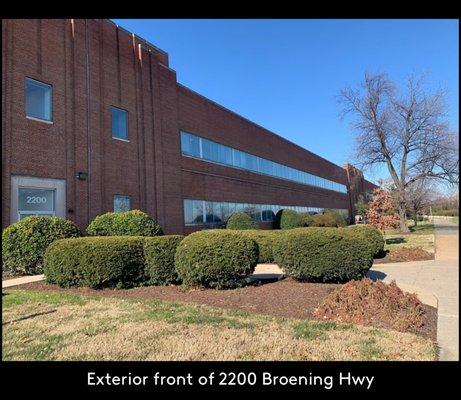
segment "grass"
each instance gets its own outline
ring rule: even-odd
[[[11,289],[4,291],[2,354],[3,360],[366,360],[434,360],[436,356],[435,347],[430,340],[412,334],[349,324],[343,324],[327,321],[310,321],[259,315],[241,311],[227,310],[197,304],[152,300],[142,300],[107,298],[96,298],[59,292],[47,292]]]
[[[389,229],[385,231],[385,240],[386,238],[385,250],[390,250],[401,247],[420,247],[431,253],[435,253],[435,244],[434,225],[426,221],[420,221],[416,227],[413,221],[409,220],[407,224],[410,230],[410,234],[403,234],[397,229]]]

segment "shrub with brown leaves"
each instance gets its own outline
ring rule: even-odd
[[[359,281],[351,281],[336,290],[326,297],[315,311],[314,316],[320,319],[380,327],[397,330],[403,332],[413,332],[424,325],[424,308],[416,295],[404,292],[393,281],[389,284],[378,282],[366,278]]]

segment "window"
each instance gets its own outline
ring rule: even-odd
[[[325,188],[343,193],[347,193],[347,187],[344,185],[287,166],[238,150],[186,132],[181,132],[181,151],[184,156],[190,156],[217,163],[258,173],[265,174],[292,181],[313,186]]]
[[[131,209],[131,198],[128,196],[115,195],[114,197],[113,208],[115,213],[120,213],[124,212],[132,210]]]
[[[124,110],[114,107],[111,108],[112,124],[112,137],[117,139],[128,140],[128,112]]]
[[[19,220],[28,216],[55,216],[55,190],[51,189],[23,188],[18,188],[18,198],[19,202],[18,207],[18,218]]]
[[[45,121],[52,121],[52,86],[29,78],[26,78],[25,83],[26,117],[34,118]]]
[[[219,202],[200,200],[183,199],[184,211],[184,221],[185,225],[200,225],[207,224],[213,226],[222,226],[234,212],[245,212],[249,214],[254,221],[273,221],[277,212],[281,209],[291,209],[300,212],[308,212],[313,215],[313,210],[320,212],[325,209],[321,208],[296,206],[269,205],[245,203]],[[337,210],[347,217],[348,210]]]
[[[184,132],[182,132],[181,135],[181,149],[183,154],[195,157],[200,157],[200,142],[198,137]]]

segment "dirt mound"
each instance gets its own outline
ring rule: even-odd
[[[404,293],[394,282],[387,284],[380,282],[374,282],[367,278],[360,281],[352,281],[344,285],[327,296],[312,315],[320,319],[374,326],[397,330],[403,332],[416,332],[425,324],[425,309],[415,294]]]
[[[403,247],[397,248],[389,250],[389,251],[384,258],[374,260],[374,263],[404,262],[409,261],[413,261],[434,260],[434,254],[427,251],[419,247],[407,247]]]

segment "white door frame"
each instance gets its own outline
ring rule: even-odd
[[[19,188],[51,189],[55,191],[55,196],[54,200],[55,204],[55,215],[59,217],[66,218],[66,181],[63,179],[41,178],[27,176],[11,175],[11,193],[10,216],[10,223],[18,222],[19,216],[19,212],[18,208],[19,202]]]

